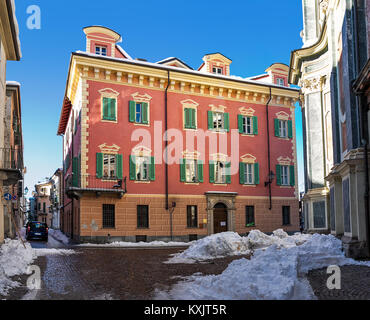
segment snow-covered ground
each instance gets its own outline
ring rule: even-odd
[[[370,262],[359,262],[345,257],[342,251],[342,242],[331,235],[305,235],[297,234],[293,236],[289,236],[281,230],[277,230],[273,235],[269,236],[259,231],[251,232],[248,237],[238,237],[229,232],[205,238],[192,245],[189,249],[172,258],[172,262],[184,260],[200,260],[201,256],[194,251],[197,247],[208,258],[213,255],[218,258],[220,252],[223,256],[239,254],[252,250],[253,254],[250,260],[244,258],[233,261],[222,274],[205,276],[199,275],[194,275],[186,278],[172,287],[169,291],[156,291],[156,299],[222,300],[269,299],[297,299],[302,300],[316,298],[309,283],[305,276],[308,271],[334,265],[340,266],[350,264],[370,266]],[[221,243],[223,248],[230,247],[229,252],[223,250],[219,251],[216,246]]]
[[[125,248],[125,247],[129,248],[134,247],[189,247],[189,246],[196,241],[184,243],[186,242],[168,242],[158,241],[155,241],[151,242],[140,242],[136,243],[130,242],[115,242],[103,244],[96,244],[90,243],[75,245],[78,247],[116,247]]]

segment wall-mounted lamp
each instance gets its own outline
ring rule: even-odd
[[[273,171],[270,171],[270,172],[267,179],[269,180],[265,182],[265,187],[272,183],[275,177],[275,175]]]

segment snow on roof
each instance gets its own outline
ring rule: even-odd
[[[133,58],[120,46],[116,44],[117,49],[125,56],[130,60],[133,60]]]
[[[78,50],[73,54],[76,54],[101,59],[110,60],[132,64],[158,68],[166,70],[180,71],[178,67],[168,66],[150,62],[134,60],[127,60],[120,58],[99,55]],[[236,80],[247,84],[260,85],[265,85],[271,87],[279,88],[294,91],[299,91],[299,89],[288,87],[283,87],[273,83],[251,80],[237,76],[229,75],[231,76],[219,75],[221,74],[206,73],[208,77],[211,77],[216,79],[231,80]],[[181,69],[181,72],[186,73],[200,75],[204,75],[204,73],[200,71],[194,70]]]
[[[6,85],[15,86],[21,87],[21,84],[19,82],[15,81],[6,81]]]

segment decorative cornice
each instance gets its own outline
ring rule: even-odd
[[[249,163],[253,164],[256,163],[256,157],[252,156],[254,155],[248,154],[246,154],[240,157],[243,163]]]
[[[111,146],[110,146],[105,143],[103,144],[98,146],[100,149],[102,153],[115,154],[119,153],[120,147],[114,144]]]

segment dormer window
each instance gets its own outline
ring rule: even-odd
[[[213,67],[213,73],[216,74],[223,74],[223,69],[220,67]]]
[[[95,54],[105,56],[107,56],[107,47],[103,46],[95,46]]]
[[[285,82],[283,78],[276,78],[276,84],[281,86],[285,86]]]

